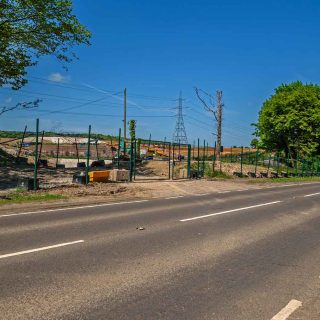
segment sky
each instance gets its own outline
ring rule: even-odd
[[[319,53],[320,49],[320,2],[316,0],[168,0],[157,1],[143,0],[138,1],[130,0],[105,1],[99,0],[74,0],[74,12],[82,23],[92,32],[91,47],[81,46],[74,49],[79,59],[69,64],[67,72],[61,63],[51,56],[41,58],[38,65],[28,69],[28,85],[18,92],[13,92],[7,88],[0,88],[0,105],[9,105],[38,98],[42,100],[39,108],[33,110],[8,112],[0,117],[0,130],[23,130],[26,124],[29,130],[35,130],[35,118],[40,118],[40,130],[55,130],[61,132],[86,132],[90,123],[94,132],[116,135],[123,124],[123,89],[127,88],[128,119],[137,119],[137,137],[164,140],[171,140],[174,132],[179,93],[183,92],[183,113],[188,140],[191,144],[198,138],[205,139],[212,145],[215,139],[215,122],[211,114],[205,111],[195,94],[194,87],[199,87],[214,96],[217,90],[223,91],[224,110],[223,117],[223,146],[249,145],[254,130],[251,124],[257,121],[259,111],[263,103],[280,84],[299,80],[305,83],[319,83],[320,65]]]

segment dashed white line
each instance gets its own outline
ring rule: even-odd
[[[0,259],[2,259],[15,256],[22,255],[35,252],[47,250],[65,246],[73,245],[75,244],[82,243],[85,241],[83,240],[79,240],[71,242],[70,242],[53,245],[39,248],[22,251],[18,252],[1,255],[0,254]]]
[[[256,205],[245,207],[229,210],[206,215],[198,216],[190,218],[179,220],[180,222],[184,222],[201,219],[214,216],[221,215],[234,212],[246,210],[256,208],[270,205],[275,204],[282,202],[283,201],[273,201],[275,202],[270,202]]]
[[[302,302],[297,300],[291,300],[279,313],[274,316],[271,320],[284,320],[288,319],[288,317],[300,307],[302,306]]]
[[[165,198],[166,200],[173,199],[182,198],[185,196],[174,196]]]
[[[306,197],[312,197],[313,196],[320,195],[320,192],[316,193],[310,194],[303,196]]]
[[[210,194],[211,193],[203,193],[199,194],[194,194],[194,196],[206,196]]]
[[[45,213],[61,211],[65,211],[81,209],[91,208],[109,206],[125,204],[138,203],[144,202],[148,202],[150,200],[137,200],[135,201],[120,202],[112,203],[100,204],[83,206],[71,207],[64,208],[52,209],[37,211],[28,212],[16,213],[10,214],[0,215],[0,218],[15,216],[26,215],[36,214],[41,213]]]
[[[221,192],[217,192],[221,194],[226,193],[230,193],[232,191],[219,191]]]

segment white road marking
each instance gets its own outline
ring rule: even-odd
[[[43,247],[39,248],[22,251],[8,254],[0,255],[0,259],[2,259],[15,256],[31,253],[41,251],[52,249],[65,246],[72,245],[85,242],[83,241],[85,240],[78,240],[76,241],[70,242],[58,244],[50,246]]]
[[[301,302],[297,300],[291,300],[278,314],[274,316],[271,320],[284,320],[288,319],[288,317],[300,307],[302,306],[302,302]]]
[[[194,194],[194,196],[205,196],[211,194],[209,193],[203,193],[199,194]]]
[[[174,197],[169,197],[165,198],[166,200],[179,198],[183,198],[185,196],[172,196]]]
[[[232,191],[221,191],[217,193],[223,194],[221,193],[230,193]]]
[[[199,216],[185,219],[179,220],[181,222],[191,221],[194,220],[201,219],[214,216],[221,215],[233,212],[241,211],[256,208],[266,206],[279,203],[283,201],[274,201],[276,202],[272,202],[255,205],[246,207],[229,210],[216,213]]]
[[[46,210],[29,212],[16,213],[10,214],[0,215],[0,218],[9,217],[13,216],[28,215],[42,213],[46,213],[60,211],[65,211],[81,209],[91,208],[109,206],[125,204],[138,203],[144,202],[148,202],[150,200],[135,200],[137,201],[132,201],[122,202],[112,203],[100,204],[83,206],[71,207],[54,209],[50,209]]]
[[[312,197],[313,196],[320,195],[320,192],[316,193],[310,194],[303,196],[306,197]]]

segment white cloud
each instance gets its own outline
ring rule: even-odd
[[[48,80],[56,82],[64,82],[66,78],[62,75],[59,73],[53,73],[49,75]]]
[[[12,101],[12,97],[9,97],[5,99],[5,103],[11,103]]]

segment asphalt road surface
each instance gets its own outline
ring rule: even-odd
[[[0,319],[117,319],[173,319],[276,320],[291,319],[320,320],[320,183],[309,183],[250,190],[244,190],[120,203],[36,212],[9,212],[0,215]]]

